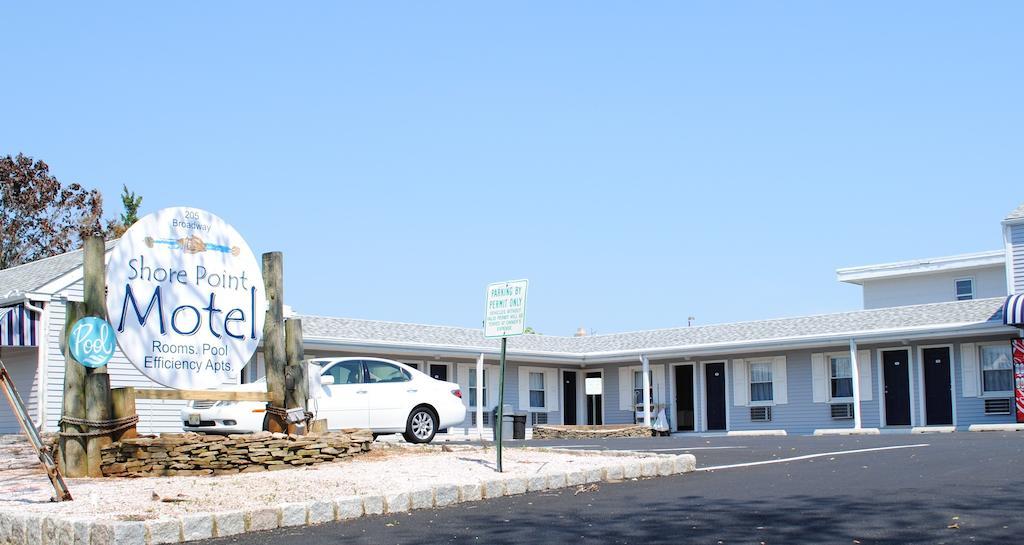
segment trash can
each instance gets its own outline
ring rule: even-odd
[[[525,440],[525,436],[527,416],[527,412],[516,412],[513,416],[513,421],[512,425],[513,433],[513,439],[518,440]]]
[[[502,440],[509,440],[513,439],[514,416],[513,411],[514,410],[512,405],[504,405],[503,412],[502,432],[501,435]],[[497,422],[497,408],[496,406],[492,413],[492,422]],[[497,426],[495,425],[492,429],[492,433],[495,440],[497,439]]]

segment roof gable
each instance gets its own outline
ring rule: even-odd
[[[21,293],[36,291],[57,279],[81,269],[83,260],[82,256],[83,250],[79,249],[30,262],[6,269],[0,270],[0,297],[12,292]],[[106,251],[110,250],[117,240],[106,241]],[[65,286],[73,282],[71,279]]]

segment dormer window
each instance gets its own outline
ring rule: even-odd
[[[954,279],[955,289],[955,294],[956,300],[961,301],[974,299],[974,281],[973,277],[969,277],[965,278]]]

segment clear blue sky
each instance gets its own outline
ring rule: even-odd
[[[9,5],[3,10],[0,154],[22,152],[47,161],[58,178],[102,189],[112,216],[122,182],[144,196],[144,212],[175,204],[207,208],[236,225],[256,251],[285,251],[287,302],[304,313],[478,327],[488,281],[530,278],[529,322],[544,334],[571,334],[580,324],[600,333],[685,325],[688,314],[709,323],[857,309],[860,288],[835,282],[836,267],[1000,248],[1000,219],[1024,198],[1024,4],[1017,2],[619,2],[326,3],[297,8],[250,3]]]

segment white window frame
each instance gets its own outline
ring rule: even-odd
[[[954,284],[954,301],[968,300],[972,300],[976,298],[976,291],[975,278],[972,276],[963,277],[955,278],[953,282]],[[963,281],[969,281],[971,290],[969,295],[970,296],[964,299],[961,299],[957,287],[958,283]]]
[[[527,372],[527,380],[528,406],[529,410],[546,410],[548,403],[548,386],[547,381],[545,378],[545,373],[541,371],[534,371],[532,370]],[[544,397],[544,405],[536,406],[532,404],[532,392],[538,391],[542,393]],[[533,374],[539,375],[541,379],[541,390],[534,390],[530,382]]]
[[[827,393],[829,402],[847,403],[851,402],[855,399],[852,395],[847,397],[832,397],[832,381],[836,379],[832,375],[832,367],[831,362],[832,358],[836,358],[841,357],[850,358],[850,352],[833,352],[824,354],[828,383],[828,389]],[[853,371],[852,360],[851,362],[851,376]],[[857,362],[862,364],[862,362]]]
[[[517,405],[521,411],[536,412],[559,412],[560,395],[559,389],[560,381],[558,368],[552,367],[519,366],[517,373],[517,384],[518,398]],[[544,375],[544,398],[545,406],[541,407],[531,406],[529,396],[530,389],[529,384],[529,373],[540,373]]]
[[[642,368],[632,369],[632,379],[633,388],[632,388],[634,404],[639,407],[643,405],[643,381]],[[655,395],[654,378],[654,373],[652,369],[648,369],[648,376],[651,387],[650,391],[651,405],[653,407],[655,403],[654,399]],[[640,393],[640,403],[635,403],[638,390]],[[637,385],[637,379],[640,378],[640,386]]]
[[[1009,348],[1009,341],[1002,341],[1000,342],[994,342],[978,343],[976,347],[977,353],[977,357],[975,365],[977,366],[977,390],[980,398],[1002,398],[1013,397],[1015,394],[1013,390],[1001,391],[985,391],[983,360],[982,359],[982,351],[983,347],[987,347],[996,346]],[[1014,374],[1012,356],[1012,350],[1011,348],[1010,361],[1011,365],[1009,370],[1011,378],[1011,384],[1012,386]]]
[[[490,388],[488,386],[490,371],[486,365],[483,370],[483,384],[481,388],[477,389],[473,383],[476,379],[476,370],[474,367],[467,376],[467,406],[474,409],[478,406],[472,403],[472,396],[476,393],[478,400],[482,399],[484,408],[489,406],[486,402],[489,395]]]
[[[775,379],[774,372],[774,359],[748,359],[746,363],[747,367],[748,396],[749,406],[766,406],[775,405],[775,400],[774,383]],[[756,384],[769,384],[772,395],[772,399],[768,400],[753,400],[753,386],[755,383],[753,380],[753,366],[757,364],[768,365],[771,380],[764,382],[759,382]]]

